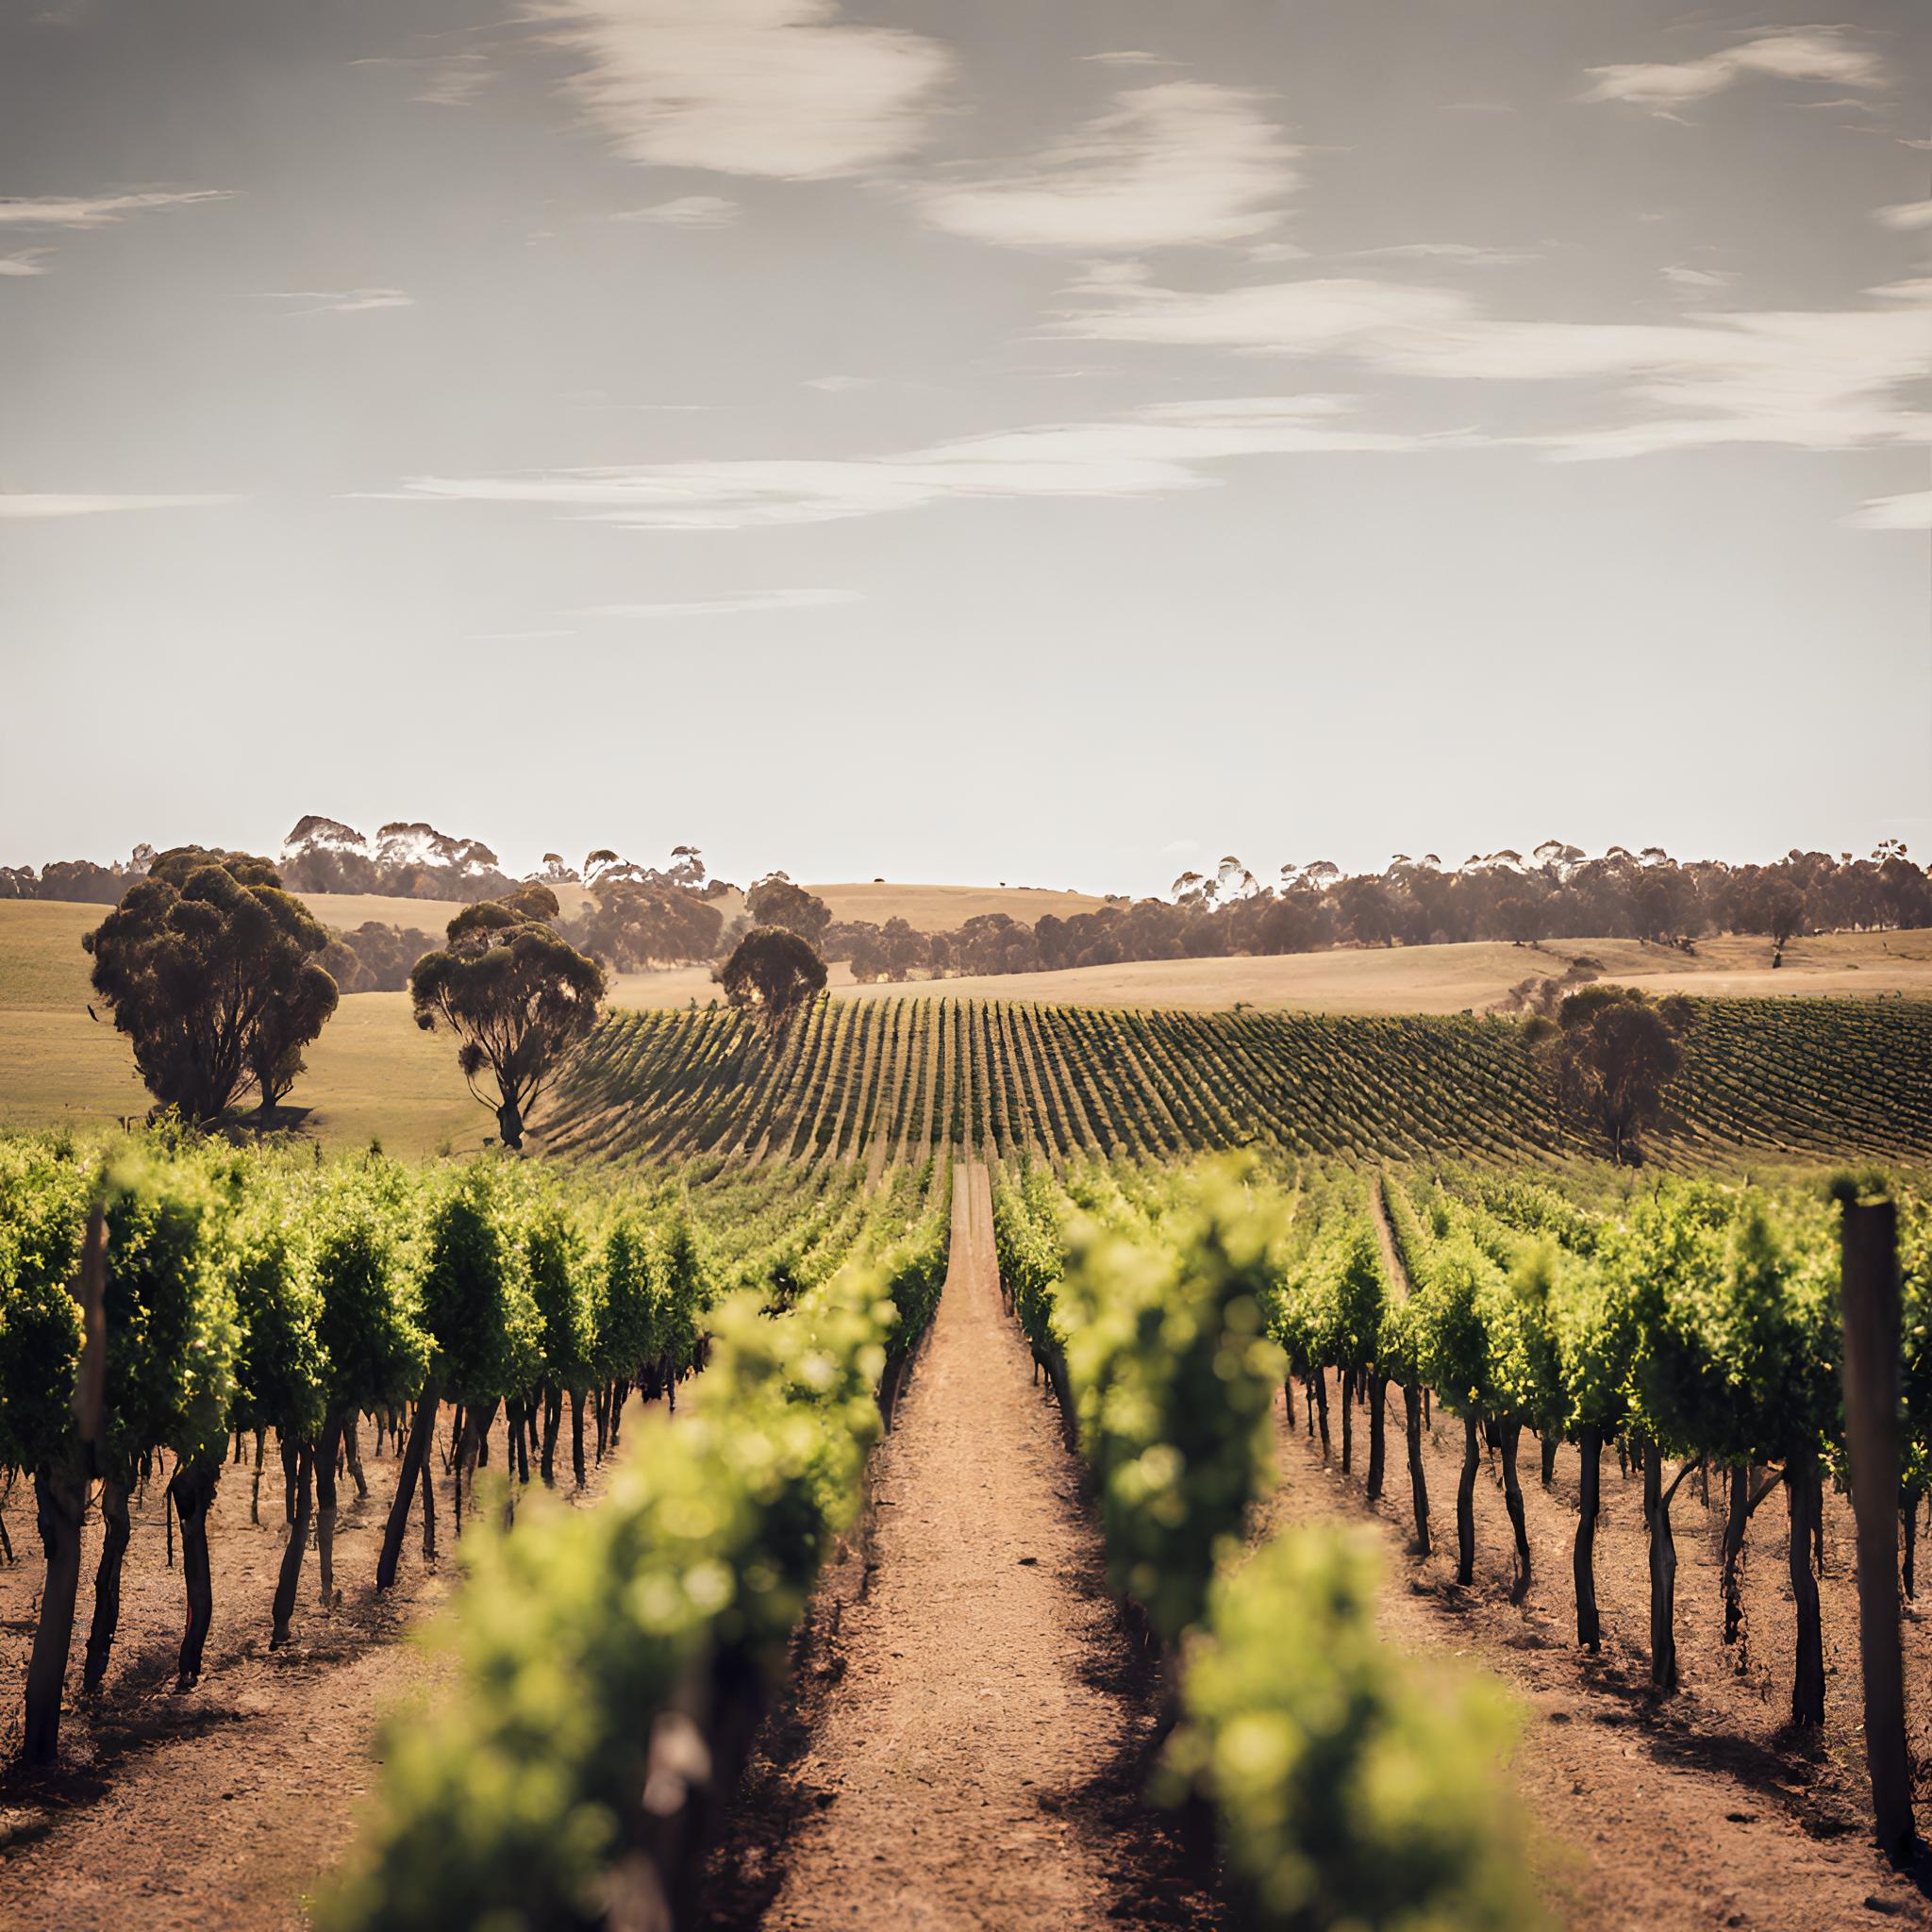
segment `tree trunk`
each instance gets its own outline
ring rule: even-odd
[[[99,1502],[105,1536],[96,1574],[92,1617],[84,1670],[83,1689],[90,1693],[98,1690],[105,1677],[118,1624],[124,1558],[132,1533],[125,1483],[109,1477],[103,1481]]]
[[[271,1650],[283,1646],[290,1639],[290,1622],[295,1602],[310,1525],[315,1451],[313,1444],[304,1444],[297,1448],[294,1507],[272,1607]]]
[[[1823,1724],[1824,1712],[1824,1682],[1819,1593],[1816,1574],[1809,1560],[1822,1511],[1822,1479],[1815,1453],[1791,1458],[1787,1480],[1790,1519],[1790,1570],[1796,1612],[1796,1654],[1791,1709],[1792,1724],[1808,1727]]]
[[[425,1478],[425,1557],[433,1557],[433,1498],[425,1467],[435,1424],[440,1388],[434,1375],[426,1380],[419,1399],[398,1476],[376,1571],[377,1591],[389,1589],[394,1582],[405,1527],[419,1478]]]
[[[1902,1581],[1905,1599],[1909,1602],[1915,1599],[1915,1558],[1920,1495],[1915,1490],[1907,1490],[1900,1512],[1903,1540]]]
[[[582,1404],[582,1392],[573,1388],[570,1393],[572,1434],[573,1471],[576,1490],[581,1491],[585,1485],[586,1478]]]
[[[1458,1552],[1457,1579],[1457,1585],[1468,1586],[1473,1583],[1474,1548],[1474,1492],[1481,1459],[1476,1418],[1465,1417],[1465,1456],[1457,1485],[1457,1512]]]
[[[1310,1372],[1317,1407],[1320,1439],[1323,1457],[1325,1461],[1330,1454],[1330,1437],[1325,1371],[1318,1367]]]
[[[490,1432],[493,1425],[497,1401],[492,1399],[479,1407],[473,1404],[467,1407],[456,1474],[456,1530],[460,1537],[461,1497],[466,1486],[470,1491],[473,1513],[475,1509],[475,1481],[476,1469],[483,1464]]]
[[[188,1615],[178,1658],[177,1690],[187,1690],[198,1681],[212,1614],[211,1578],[207,1524],[220,1472],[220,1465],[179,1464],[169,1485],[180,1526],[183,1574],[186,1587]]]
[[[251,1524],[259,1525],[258,1508],[266,1431],[258,1429],[255,1433],[255,1450],[250,1508]]]
[[[1580,1459],[1579,1515],[1573,1557],[1578,1643],[1593,1655],[1600,1650],[1601,1627],[1594,1581],[1594,1546],[1600,1506],[1602,1433],[1598,1427],[1587,1426],[1578,1431]]]
[[[1342,1370],[1340,1376],[1341,1436],[1341,1469],[1344,1475],[1352,1472],[1353,1441],[1354,1376],[1352,1370]]]
[[[496,1111],[501,1141],[505,1147],[519,1151],[523,1143],[523,1119],[513,1099],[505,1098]]]
[[[1372,1502],[1379,1501],[1383,1491],[1386,1457],[1386,1377],[1372,1374],[1367,1378],[1370,1400],[1369,1424],[1370,1428],[1369,1460],[1365,1485],[1367,1499]]]
[[[543,1403],[544,1414],[540,1461],[541,1479],[547,1486],[554,1487],[555,1451],[560,1425],[563,1399],[562,1393],[554,1387],[546,1387]]]
[[[1512,1604],[1521,1604],[1526,1595],[1531,1580],[1531,1559],[1525,1526],[1524,1500],[1519,1479],[1517,1462],[1522,1428],[1521,1423],[1511,1418],[1501,1424],[1500,1439],[1505,1503],[1513,1532],[1515,1547],[1515,1570],[1510,1595]]]
[[[1425,1558],[1431,1552],[1428,1499],[1422,1447],[1422,1392],[1413,1386],[1404,1386],[1404,1396],[1407,1457],[1410,1483],[1415,1529],[1415,1553]]]
[[[1674,1691],[1678,1683],[1674,1624],[1674,1583],[1676,1557],[1662,1474],[1662,1454],[1657,1444],[1646,1442],[1643,1449],[1643,1490],[1645,1517],[1649,1541],[1651,1681],[1660,1690]]]
[[[437,1557],[435,1489],[432,1471],[425,1457],[422,1487],[423,1511],[422,1555],[425,1563],[433,1562]]]
[[[508,1422],[509,1443],[513,1447],[516,1480],[519,1486],[527,1486],[529,1479],[529,1462],[528,1456],[529,1435],[528,1417],[531,1410],[526,1405],[513,1404],[509,1408]],[[507,1446],[506,1460],[508,1465],[512,1459]]]
[[[358,1440],[358,1418],[353,1410],[342,1420],[343,1453],[348,1472],[355,1486],[358,1501],[367,1498],[368,1485],[359,1454]],[[381,1449],[381,1424],[377,1424],[375,1452],[379,1457]]]
[[[316,1535],[321,1601],[324,1610],[332,1610],[338,1603],[333,1584],[333,1541],[338,1504],[337,1484],[337,1457],[343,1427],[341,1417],[332,1410],[325,1419],[315,1466],[317,1518]]]
[[[1541,1486],[1546,1491],[1552,1487],[1559,1441],[1553,1432],[1541,1436],[1540,1441],[1541,1458],[1540,1480]]]
[[[1310,1439],[1314,1438],[1315,1430],[1314,1388],[1312,1375],[1304,1374],[1304,1387],[1306,1409],[1306,1432]]]
[[[1738,1641],[1743,1624],[1741,1579],[1744,1542],[1749,1515],[1751,1491],[1755,1486],[1756,1464],[1730,1467],[1727,1476],[1728,1497],[1725,1523],[1721,1547],[1721,1583],[1724,1607],[1723,1642],[1731,1646]]]
[[[35,1475],[38,1524],[45,1558],[45,1576],[26,1681],[23,1760],[30,1766],[49,1766],[57,1761],[59,1725],[81,1561],[81,1529],[87,1491],[75,1460],[63,1459],[42,1467]]]

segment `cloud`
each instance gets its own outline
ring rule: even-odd
[[[470,51],[433,58],[422,63],[425,71],[422,85],[409,98],[416,103],[444,107],[466,107],[475,105],[492,77],[485,54]]]
[[[1877,87],[1885,78],[1877,58],[1833,26],[1768,33],[1696,60],[1608,66],[1589,69],[1596,83],[1582,98],[1593,102],[1619,101],[1663,109],[1707,98],[1749,75],[1824,83],[1840,87]]]
[[[0,493],[0,521],[18,521],[63,518],[127,511],[193,508],[225,505],[240,500],[231,494],[104,494]]]
[[[1883,207],[1874,211],[1874,219],[1885,225],[1898,231],[1914,231],[1932,226],[1932,199]]]
[[[795,588],[755,591],[710,599],[637,604],[619,604],[591,607],[568,613],[584,617],[648,620],[737,614],[774,610],[826,608],[863,602],[863,593],[850,590],[821,588]]]
[[[1873,530],[1915,532],[1932,530],[1932,490],[1874,498],[1844,520],[1850,526]]]
[[[1745,442],[1829,450],[1924,439],[1932,420],[1904,398],[1932,374],[1932,339],[1925,288],[1916,281],[1868,291],[1877,306],[1839,311],[1694,312],[1668,325],[1518,320],[1490,316],[1461,291],[1350,277],[1242,287],[1206,294],[1139,286],[1102,291],[1101,303],[1063,310],[1054,333],[1081,341],[1175,345],[1349,360],[1398,376],[1505,383],[1590,382],[1615,386],[1637,420],[1529,440],[1573,457],[1634,455],[1666,448]]]
[[[1172,81],[1118,93],[1111,108],[1066,141],[1003,173],[927,192],[922,204],[926,221],[953,234],[1007,245],[1111,252],[1241,240],[1270,227],[1298,177],[1291,162],[1299,150],[1287,142],[1264,110],[1264,97],[1249,91],[1191,81]]]
[[[408,97],[412,102],[441,107],[467,107],[475,105],[493,77],[486,54],[471,50],[423,57],[393,56],[359,58],[349,62],[350,67],[393,68],[408,74],[417,81],[417,90]]]
[[[741,211],[740,204],[728,197],[708,194],[693,194],[615,214],[611,219],[619,222],[658,225],[690,229],[715,229],[734,225]]]
[[[233,199],[233,191],[216,190],[173,191],[150,190],[134,192],[86,197],[0,198],[0,226],[29,226],[89,229],[117,224],[132,214],[161,208]]]
[[[1121,49],[1094,53],[1081,57],[1085,61],[1111,66],[1129,67],[1155,66],[1172,64],[1162,57],[1150,51],[1139,49]]]
[[[846,392],[874,386],[877,378],[849,375],[831,374],[806,379],[803,386],[812,390],[829,393]]]
[[[1659,271],[1663,277],[1676,287],[1691,290],[1704,291],[1725,288],[1736,279],[1729,272],[1705,270],[1681,266],[1665,266]]]
[[[1343,407],[1333,397],[1273,396],[1157,406],[1118,421],[1033,425],[874,458],[709,460],[494,477],[411,477],[398,494],[406,499],[542,505],[575,517],[641,529],[712,530],[821,524],[913,508],[941,501],[1147,497],[1214,486],[1206,466],[1237,458],[1396,451],[1446,446],[1456,439],[1389,435],[1355,429],[1337,420]]]
[[[42,275],[48,272],[42,262],[55,251],[45,248],[33,248],[0,257],[0,277],[27,277]]]
[[[384,288],[366,288],[339,291],[257,291],[257,299],[277,302],[306,302],[314,306],[287,311],[291,315],[308,315],[324,313],[353,313],[414,306],[414,298],[402,290]]]
[[[939,43],[906,31],[845,22],[832,0],[536,0],[535,14],[582,63],[568,87],[589,119],[627,159],[751,176],[819,180],[861,174],[911,150],[924,139],[936,92],[951,74],[951,57]]]
[[[1438,259],[1477,266],[1517,264],[1537,258],[1533,252],[1507,250],[1449,242],[1418,242],[1356,250],[1357,258]]]

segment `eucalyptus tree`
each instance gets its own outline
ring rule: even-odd
[[[413,1015],[424,1031],[446,1029],[458,1041],[458,1064],[474,1096],[493,1108],[504,1146],[521,1148],[528,1116],[537,1102],[595,1024],[608,982],[603,965],[573,948],[546,922],[500,904],[486,901],[462,911],[448,924],[446,947],[420,958],[409,974]]]
[[[316,1037],[335,1007],[335,982],[313,961],[327,946],[327,934],[301,902],[282,891],[276,871],[261,858],[184,847],[163,854],[82,944],[93,959],[92,986],[132,1045],[138,1071],[158,1103],[197,1123],[218,1120],[252,1080],[262,1080],[264,1108],[286,1091],[301,1063],[301,1049]]]

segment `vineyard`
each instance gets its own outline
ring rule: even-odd
[[[662,1161],[703,1156],[791,1163],[861,1162],[869,1174],[948,1145],[993,1157],[1168,1157],[1203,1149],[1250,1147],[1277,1156],[1407,1160],[1444,1156],[1547,1158],[1589,1146],[1574,1124],[1557,1117],[1522,1026],[1503,1019],[1133,1011],[1044,1007],[1020,1001],[825,1000],[799,1021],[778,1054],[734,1014],[711,1010],[615,1013],[601,1024],[544,1124],[552,1146],[582,1156]],[[1699,1001],[1679,1075],[1669,1091],[1660,1152],[1666,1159],[1695,1166],[1740,1150],[1910,1160],[1932,1158],[1932,1003],[1777,1000]]]
[[[1144,1919],[1089,1846],[1016,1867],[1011,1922],[1529,1927],[1551,1890],[1515,1779],[1524,1717],[1486,1675],[1414,1655],[1383,1628],[1391,1561],[1449,1559],[1441,1588],[1525,1619],[1560,1599],[1571,1672],[1636,1659],[1658,1711],[1680,1702],[1690,1642],[1677,1581],[1687,1483],[1718,1530],[1723,1649],[1763,1683],[1774,1631],[1781,1749],[1843,1756],[1845,1711],[1827,1690],[1855,1621],[1825,1566],[1849,1475],[1838,1296],[1840,1201],[1882,1185],[1900,1200],[1906,1350],[1896,1512],[1908,1597],[1932,1455],[1932,1213],[1909,1169],[1827,1185],[1781,1162],[1756,1183],[1692,1173],[1700,1150],[1919,1147],[1926,1091],[1915,1008],[1705,1008],[1674,1093],[1660,1173],[1584,1161],[1509,1024],[1121,1014],[903,1001],[813,1007],[776,1051],[718,1014],[625,1017],[595,1034],[549,1135],[577,1161],[489,1156],[421,1165],[200,1138],[167,1125],[121,1139],[0,1138],[0,1470],[31,1491],[42,1542],[16,1740],[28,1766],[57,1764],[76,1686],[88,1705],[139,1662],[116,1645],[125,1576],[151,1583],[155,1494],[186,1621],[172,1670],[182,1693],[203,1677],[228,1576],[215,1500],[242,1484],[285,1532],[259,1637],[275,1652],[461,1549],[464,1578],[445,1624],[454,1674],[430,1710],[387,1727],[378,1791],[314,1907],[325,1928],[700,1924],[743,1866],[773,1869],[774,1926],[817,1923],[799,1888],[821,1886],[885,1921],[905,1898],[855,1848],[906,1831],[906,1858],[977,1866],[981,1830],[1027,1842],[1051,1789],[1089,1776],[1100,1727],[1123,1712],[1114,1773],[1136,1798]],[[1086,1624],[1062,1575],[1052,1612],[1023,1575],[1047,1535],[1092,1547],[1111,1635]],[[837,1775],[787,1800],[802,1774],[771,1740],[789,1722],[825,1740]],[[335,1545],[347,1484],[365,1499],[378,1464],[391,1482],[351,1568]],[[1086,1507],[1058,1518],[1034,1507],[1054,1458],[1082,1470]],[[850,1634],[808,1613],[827,1574],[858,1564]],[[927,1819],[924,1753],[985,1808]],[[1768,1540],[1781,1561],[1789,1623],[1747,1560]],[[1406,1559],[1334,1524],[1403,1525]],[[1087,1712],[1058,1736],[1011,1698]],[[1339,1486],[1301,1522],[1309,1469]],[[933,1684],[960,1674],[959,1708],[941,1720]],[[1832,1886],[1879,1883],[1849,1850]],[[1771,1099],[1746,1137],[1756,1059]],[[1550,1524],[1569,1511],[1562,1564],[1549,1565]],[[867,1660],[844,1688],[842,1641]]]

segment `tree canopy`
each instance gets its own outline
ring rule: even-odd
[[[185,846],[166,851],[82,944],[94,960],[91,983],[132,1044],[138,1071],[158,1103],[200,1123],[219,1118],[252,1081],[260,1084],[264,1108],[275,1105],[302,1068],[301,1049],[317,1036],[336,1006],[336,984],[314,959],[327,945],[327,934],[301,902],[284,891],[275,867],[259,857]]]
[[[459,1041],[458,1063],[474,1095],[495,1111],[504,1145],[521,1147],[525,1120],[542,1091],[593,1026],[608,985],[603,966],[573,948],[547,924],[496,902],[482,902],[458,913],[448,924],[446,949],[425,954],[411,970],[409,987],[416,1024],[427,1032],[445,1026]],[[493,1097],[478,1087],[486,1078],[493,1089]]]
[[[826,965],[807,939],[783,926],[758,925],[741,941],[717,976],[732,1008],[756,1019],[773,1038],[782,1038],[795,1017],[826,985]]]
[[[1567,1108],[1594,1121],[1608,1138],[1613,1159],[1620,1163],[1637,1151],[1639,1133],[1660,1112],[1662,1090],[1679,1070],[1682,1058],[1679,1037],[1689,1024],[1692,1008],[1680,994],[1657,1003],[1640,990],[1592,984],[1567,997],[1559,1007],[1550,1051],[1559,1101]]]
[[[832,920],[830,910],[824,902],[778,871],[755,881],[747,894],[747,905],[757,926],[786,928],[805,940],[816,950]]]

